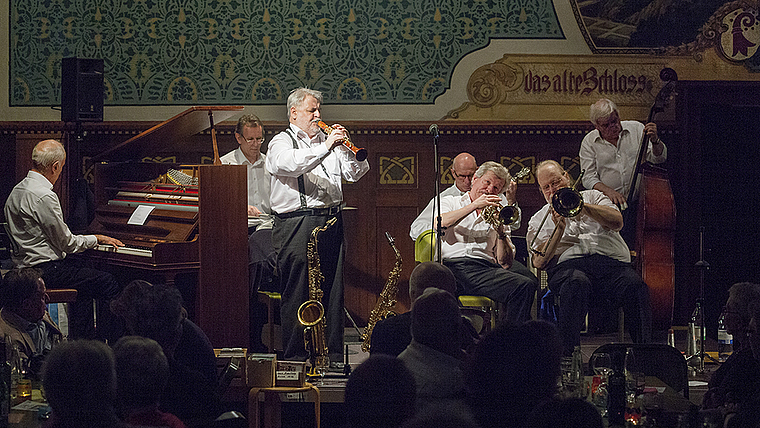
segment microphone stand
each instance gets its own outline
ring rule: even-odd
[[[435,206],[436,214],[435,219],[436,241],[435,245],[436,257],[438,263],[442,263],[441,248],[442,237],[443,233],[442,220],[440,209],[440,191],[439,187],[440,183],[440,171],[438,149],[439,134],[437,124],[433,124],[429,127],[429,131],[434,135],[434,154],[435,176],[434,188],[435,194]]]
[[[704,277],[705,271],[709,269],[709,263],[704,260],[704,248],[703,244],[704,226],[701,226],[699,240],[700,240],[699,247],[700,260],[694,265],[700,269],[700,291],[699,296],[695,304],[695,312],[700,313],[700,348],[697,353],[687,358],[687,363],[691,363],[694,359],[698,359],[698,365],[696,370],[699,374],[704,372],[704,368],[705,356],[716,363],[719,362],[705,352],[706,329],[705,322],[706,315],[704,305]]]

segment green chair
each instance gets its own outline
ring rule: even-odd
[[[486,331],[494,328],[498,320],[499,310],[499,303],[485,296],[463,294],[458,296],[458,300],[463,308],[473,309],[484,314],[488,322]],[[419,235],[415,242],[415,261],[419,263],[433,260],[433,255],[435,248],[435,234],[433,230],[428,230]]]

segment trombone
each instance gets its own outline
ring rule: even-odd
[[[563,217],[569,218],[579,215],[582,210],[584,204],[582,195],[576,188],[586,170],[582,170],[572,187],[566,187],[558,189],[552,197],[551,205],[551,209],[548,209],[540,224],[534,237],[528,249],[533,253],[542,257],[546,255],[545,251],[558,229],[557,224],[542,250],[535,249],[534,245],[539,233],[542,229],[545,222],[552,211],[555,211]]]

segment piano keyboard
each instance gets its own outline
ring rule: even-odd
[[[154,253],[150,249],[131,247],[125,246],[116,248],[111,245],[102,244],[98,244],[95,250],[99,251],[112,252],[143,257],[152,257]]]

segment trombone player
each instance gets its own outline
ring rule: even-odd
[[[596,308],[609,302],[616,308],[622,306],[625,313],[625,322],[634,343],[650,343],[652,315],[648,287],[630,264],[630,252],[619,232],[623,225],[623,216],[608,197],[598,190],[585,190],[580,192],[568,189],[572,183],[569,175],[556,161],[548,160],[540,163],[536,169],[536,177],[547,204],[529,220],[527,239],[532,255],[531,260],[534,267],[546,270],[548,277],[548,287],[555,296],[559,296],[558,326],[563,343],[564,355],[571,355],[574,347],[580,345],[580,333],[591,300]],[[572,192],[576,194],[577,204],[569,208],[553,202],[558,191],[562,193]]]
[[[530,311],[538,284],[536,277],[523,265],[514,260],[515,248],[511,240],[509,225],[503,222],[494,226],[487,221],[482,214],[486,207],[501,207],[499,195],[510,180],[510,174],[504,166],[498,163],[489,161],[482,164],[475,172],[470,191],[460,196],[447,196],[441,198],[442,225],[446,228],[441,247],[443,264],[451,269],[457,281],[457,294],[468,294],[485,296],[503,304],[506,312],[502,320],[519,323],[531,319]]]

